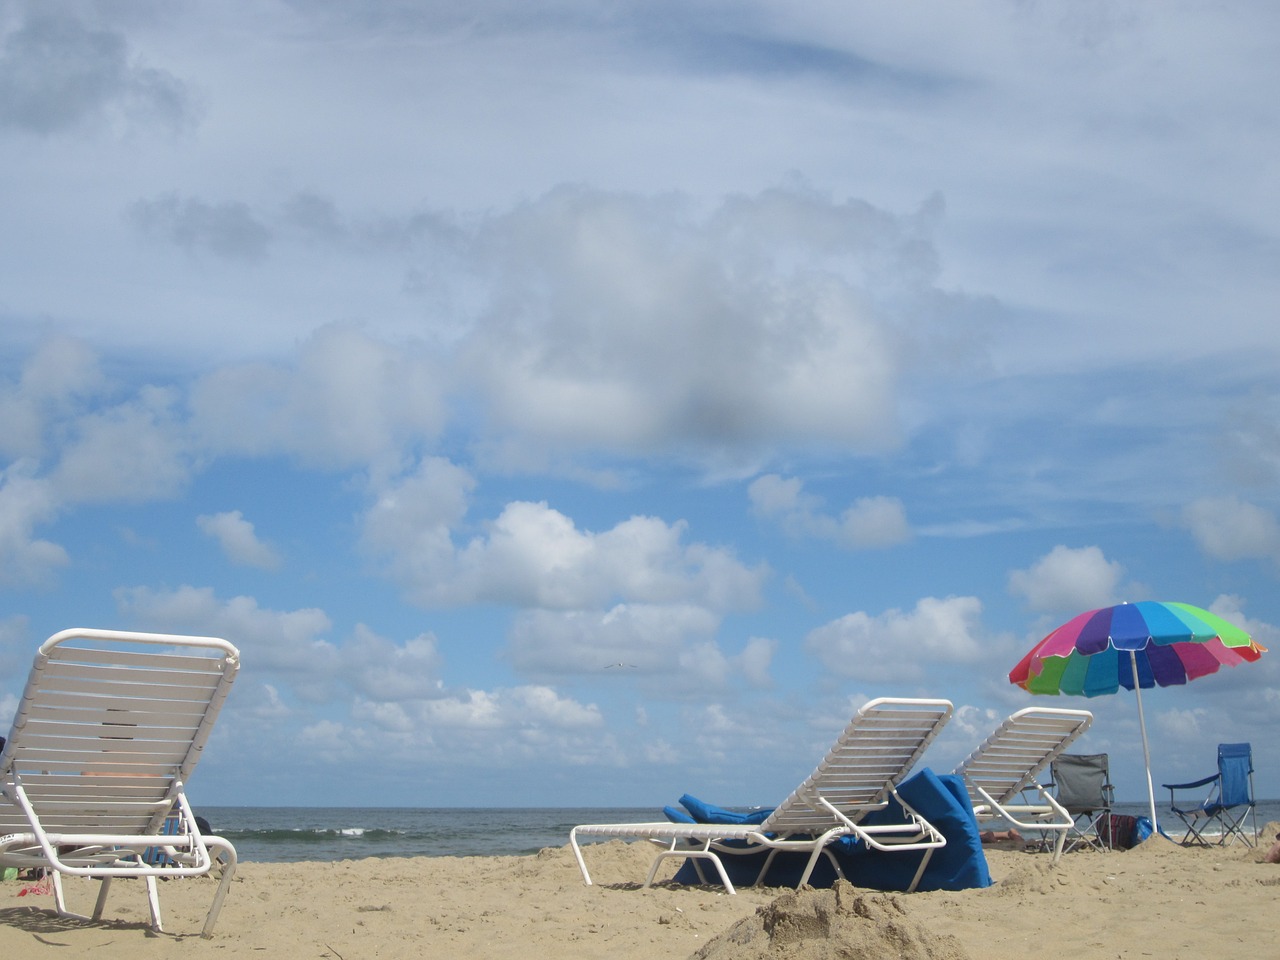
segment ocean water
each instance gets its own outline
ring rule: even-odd
[[[316,861],[401,856],[454,856],[531,855],[543,848],[567,845],[570,831],[576,824],[663,820],[658,808],[414,808],[228,807],[199,807],[195,812],[208,820],[215,833],[231,841],[242,861],[273,862]]]
[[[663,820],[658,808],[332,808],[310,807],[201,807],[196,812],[209,821],[215,833],[233,842],[242,861],[271,862],[330,861],[371,857],[531,855],[544,848],[567,845],[570,830],[577,824]],[[1255,808],[1260,831],[1270,821],[1280,821],[1280,800],[1259,800]],[[1116,803],[1113,813],[1148,816],[1146,803]],[[1177,822],[1159,802],[1156,810],[1167,833],[1178,839]]]

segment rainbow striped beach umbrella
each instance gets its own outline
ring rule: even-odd
[[[1035,694],[1065,694],[1091,697],[1114,693],[1122,687],[1136,692],[1153,828],[1157,824],[1148,745],[1140,692],[1142,688],[1175,686],[1218,671],[1221,666],[1255,661],[1267,650],[1242,629],[1207,611],[1185,603],[1145,601],[1112,606],[1082,613],[1051,632],[1028,652],[1009,674],[1010,681]]]

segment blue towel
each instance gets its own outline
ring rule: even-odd
[[[681,823],[690,824],[698,822],[686,812],[671,806],[663,806],[663,812],[669,821],[676,823]]]
[[[921,890],[958,890],[992,885],[978,830],[963,782],[955,776],[938,776],[926,767],[898,786],[899,795],[939,830],[947,842],[945,847],[935,849],[916,889]],[[926,851],[885,852],[871,849],[853,838],[844,838],[830,846],[848,880],[856,886],[887,891],[906,891]],[[778,854],[765,880],[770,886],[793,886],[799,881],[809,854],[792,852]],[[747,855],[728,855],[721,857],[732,883],[753,884],[767,856],[766,851]],[[700,819],[697,815],[743,817],[685,796],[680,801],[697,822],[760,822],[771,811],[758,811],[748,816],[761,816],[757,821]],[[863,822],[868,825],[908,822],[900,805],[892,801],[887,809],[868,815]],[[821,857],[809,881],[813,887],[830,887],[838,877],[826,857]],[[686,861],[674,878],[677,883],[700,883],[692,861]]]
[[[746,813],[732,811],[706,803],[686,794],[680,798],[680,803],[688,812],[694,823],[743,825],[757,825],[764,821],[772,813],[772,809],[761,809]]]

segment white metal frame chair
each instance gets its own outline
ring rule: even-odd
[[[11,732],[0,753],[0,865],[51,870],[57,911],[69,917],[61,875],[97,878],[102,882],[91,919],[100,919],[113,878],[143,878],[153,929],[162,930],[156,878],[201,876],[220,868],[221,875],[202,933],[210,936],[236,867],[235,848],[223,838],[202,835],[184,791],[240,666],[238,649],[223,639],[73,628],[54,635],[40,646],[18,707]],[[165,832],[165,822],[173,815],[178,819],[177,833]]]
[[[1114,801],[1114,786],[1110,783],[1108,754],[1072,754],[1062,753],[1050,763],[1052,782],[1044,786],[1054,788],[1055,799],[1072,815],[1075,824],[1068,830],[1065,852],[1084,846],[1103,851],[1111,849],[1113,844],[1110,818]]]
[[[1056,758],[1090,726],[1093,718],[1089,711],[1031,707],[1017,711],[1005,720],[954,772],[964,780],[975,815],[979,822],[1001,820],[1021,829],[1056,835],[1053,847],[1054,863],[1061,857],[1068,831],[1074,826],[1075,819],[1036,778]]]
[[[584,837],[649,839],[666,847],[655,857],[644,886],[650,886],[662,861],[671,857],[710,861],[728,893],[736,892],[720,857],[770,851],[754,883],[762,884],[778,852],[789,851],[810,853],[799,886],[807,883],[820,856],[826,854],[841,877],[841,870],[827,846],[839,837],[854,836],[871,848],[884,851],[926,851],[910,887],[913,891],[934,850],[946,844],[942,834],[898,796],[895,789],[951,717],[952,704],[945,700],[882,698],[869,702],[856,713],[817,768],[759,825],[686,824],[668,822],[578,825],[570,833],[571,846],[586,885],[592,884],[579,841]],[[892,797],[902,804],[908,823],[869,826],[860,823],[871,811],[885,809]]]

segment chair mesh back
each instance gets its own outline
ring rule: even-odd
[[[1052,763],[1052,777],[1057,786],[1057,800],[1071,814],[1089,813],[1104,808],[1108,805],[1104,788],[1109,781],[1108,766],[1108,755],[1104,753],[1087,755],[1077,754],[1062,754]]]
[[[1251,747],[1249,743],[1219,744],[1218,762],[1221,779],[1220,803],[1224,808],[1253,803],[1250,786],[1250,776],[1252,772]]]

